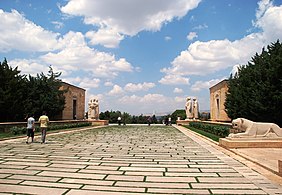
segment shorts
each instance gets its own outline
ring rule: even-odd
[[[34,137],[34,133],[33,129],[27,129],[27,136],[30,137]]]

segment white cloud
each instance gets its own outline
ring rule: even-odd
[[[0,52],[7,52],[11,50],[30,51],[42,52],[43,51],[51,51],[57,48],[57,38],[60,34],[48,31],[28,20],[24,18],[24,16],[14,9],[10,12],[6,12],[0,9],[0,30],[1,34],[0,39]]]
[[[103,1],[97,0],[69,0],[67,4],[61,7],[62,13],[78,16],[83,16],[85,24],[91,24],[99,27],[102,32],[112,29],[120,35],[118,36],[114,33],[107,33],[107,40],[111,40],[111,42],[116,39],[115,43],[121,40],[121,36],[126,35],[133,36],[142,31],[158,31],[165,23],[170,22],[175,18],[180,18],[186,15],[188,11],[192,10],[198,6],[200,0],[177,0],[173,1],[169,0],[158,0],[145,2],[142,0],[137,0],[133,1],[123,0],[118,1],[114,0]],[[101,41],[98,43],[102,44],[106,42]],[[112,34],[114,38],[109,38]],[[92,39],[95,43],[97,42]]]
[[[61,22],[57,21],[53,21],[50,23],[54,24],[56,29],[60,29],[65,25]]]
[[[278,7],[275,7],[270,3],[266,5],[263,6],[267,6],[266,7],[262,9],[267,9],[262,13],[264,13],[261,17],[260,16],[256,22],[255,21],[255,26],[260,28],[263,29],[263,36],[266,40],[268,42],[274,42],[278,39],[280,39],[281,41],[282,35],[282,5]],[[264,2],[266,1],[261,1]]]
[[[151,83],[143,82],[145,83],[140,83],[136,84],[132,83],[129,83],[125,85],[124,90],[132,92],[141,91],[146,91],[150,89],[151,88],[155,87],[155,84],[150,82]]]
[[[189,85],[189,78],[186,78],[179,75],[173,74],[168,74],[160,80],[159,79],[159,83],[167,85],[177,85],[182,84]],[[167,72],[165,69],[164,72]]]
[[[79,84],[80,87],[85,88],[98,88],[100,84],[100,79],[95,78],[91,79],[87,78],[83,78],[81,82]]]
[[[180,97],[178,96],[173,99],[178,103],[183,103],[183,108],[184,106],[186,101],[186,97]]]
[[[123,93],[123,89],[118,85],[114,85],[112,90],[108,92],[108,96],[109,95],[113,96],[120,95]]]
[[[165,96],[161,94],[147,94],[143,96],[138,96],[134,95],[130,96],[125,96],[120,99],[119,100],[120,103],[126,104],[130,104],[137,105],[141,103],[145,105],[148,104],[153,105],[155,103],[162,103],[166,101],[167,100]]]
[[[191,41],[192,40],[198,37],[197,33],[195,32],[191,32],[187,35],[187,39]]]
[[[100,29],[96,32],[97,31],[90,31],[86,33],[86,37],[90,39],[90,44],[95,45],[100,44],[108,48],[116,48],[119,44],[120,41],[124,39],[124,36],[120,34],[120,33],[113,29],[109,29],[103,28],[104,29]]]
[[[39,73],[44,72],[42,73],[47,73],[49,69],[50,68],[46,65],[43,65],[39,62],[35,60],[19,59],[15,59],[13,60],[8,62],[11,67],[18,67],[18,71],[19,69],[21,72],[21,74],[27,74],[25,75],[31,74],[29,75],[35,76]]]
[[[250,34],[238,40],[232,41],[226,39],[222,40],[213,40],[205,42],[197,41],[189,45],[188,49],[181,52],[171,63],[171,67],[162,69],[161,71],[167,74],[163,79],[171,75],[204,75],[213,73],[217,71],[231,67],[237,64],[246,64],[256,52],[260,52],[263,46],[265,46],[273,42],[282,37],[282,6],[276,7],[272,5],[270,1],[264,0],[259,3],[260,6],[257,12],[258,19],[254,23],[255,26],[260,28],[262,32]]]
[[[183,89],[177,88],[175,88],[173,92],[176,93],[183,93]]]
[[[191,90],[194,91],[199,91],[203,89],[208,89],[214,85],[218,83],[224,79],[226,79],[224,78],[222,79],[213,79],[209,81],[197,81],[191,86]]]
[[[104,83],[104,86],[108,86],[109,87],[114,85],[112,82],[108,81]]]
[[[165,36],[165,40],[168,41],[170,41],[172,38],[169,36]]]
[[[116,59],[114,55],[96,50],[87,46],[84,39],[83,35],[79,32],[68,32],[59,42],[62,50],[55,52],[50,52],[40,57],[41,60],[46,63],[61,67],[63,69],[75,71],[79,69],[83,69],[91,72],[94,76],[99,77],[107,77],[111,78],[117,76],[119,72],[132,72],[133,68],[130,63],[127,62],[124,58]]]

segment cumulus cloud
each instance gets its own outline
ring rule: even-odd
[[[179,88],[175,88],[173,92],[176,93],[183,93],[183,90]]]
[[[149,104],[153,105],[155,103],[161,103],[165,102],[167,98],[164,95],[160,94],[147,94],[143,96],[138,96],[134,95],[130,96],[125,96],[120,99],[119,102],[125,104],[135,104],[135,105],[139,103],[145,104]]]
[[[108,48],[116,48],[119,44],[120,41],[124,39],[124,36],[120,34],[120,33],[113,29],[109,29],[102,28],[104,29],[100,29],[97,31],[90,31],[86,33],[86,37],[90,39],[90,44],[95,45],[101,44],[102,45]]]
[[[189,78],[186,78],[176,74],[169,74],[167,75],[160,80],[159,79],[159,83],[167,85],[177,85],[182,84],[189,85]],[[165,72],[167,72],[167,70],[162,70]]]
[[[224,79],[226,79],[224,78],[222,79],[213,79],[209,81],[197,81],[191,86],[191,90],[194,91],[199,91],[203,89],[208,89],[214,85],[218,83]]]
[[[72,70],[74,71],[83,68],[83,69],[91,72],[94,76],[99,77],[109,77],[111,78],[117,76],[119,72],[132,72],[133,68],[131,64],[124,59],[125,58],[116,59],[114,55],[105,52],[101,52],[95,49],[88,47],[86,43],[83,35],[79,32],[68,32],[63,38],[59,40],[60,46],[62,50],[55,52],[50,52],[46,54],[41,56],[40,58],[43,62],[58,66],[68,70]]]
[[[263,46],[265,46],[273,42],[282,37],[282,6],[273,6],[271,2],[266,0],[259,1],[259,7],[257,11],[257,19],[254,23],[255,27],[260,28],[261,32],[250,34],[238,40],[232,41],[227,39],[221,40],[213,40],[205,42],[197,41],[189,45],[188,49],[181,52],[171,63],[171,67],[164,68],[160,71],[166,73],[166,74],[162,80],[171,75],[180,75],[184,76],[189,75],[204,75],[216,72],[217,71],[232,67],[237,64],[246,64],[256,52],[260,52]]]
[[[111,91],[108,92],[108,96],[109,95],[113,96],[120,95],[124,92],[122,88],[123,87],[121,87],[118,85],[114,85]]]
[[[155,84],[150,82],[151,83],[145,82],[144,83],[140,83],[136,84],[132,83],[129,83],[125,85],[124,90],[131,92],[142,91],[146,91],[150,89],[151,88],[155,87]]]
[[[107,80],[104,84],[104,86],[105,86],[109,87],[114,85],[112,82],[108,81]]]
[[[192,40],[198,37],[197,33],[195,32],[191,32],[187,35],[187,39],[191,41]]]
[[[30,51],[38,51],[36,52],[51,51],[57,48],[57,39],[59,34],[48,31],[28,20],[21,14],[17,10],[13,10],[10,12],[6,12],[0,9],[0,30],[1,34],[0,39],[0,52],[7,52],[11,50]]]
[[[201,0],[177,0],[173,1],[169,0],[161,0],[149,1],[145,3],[141,0],[130,1],[124,0],[117,1],[115,0],[102,1],[98,0],[69,0],[66,5],[62,6],[61,11],[66,14],[84,17],[84,23],[93,25],[98,27],[101,32],[107,32],[106,38],[102,36],[102,33],[96,34],[98,32],[88,35],[91,39],[94,35],[99,38],[98,40],[90,39],[95,44],[108,44],[109,40],[115,44],[109,44],[112,46],[116,45],[116,43],[123,39],[123,35],[133,36],[142,31],[158,31],[165,23],[170,22],[175,18],[180,18],[186,15],[188,11],[197,7],[200,1]],[[111,39],[110,36],[114,36]]]

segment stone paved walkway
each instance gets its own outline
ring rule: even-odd
[[[181,127],[176,128],[163,126],[111,126],[107,127],[51,136],[47,134],[47,144],[39,144],[40,138],[37,138],[35,143],[27,145],[23,139],[0,142],[0,194],[46,194],[50,195],[61,194],[73,195],[96,194],[215,194],[282,194],[282,187],[274,184],[248,167],[226,155],[205,141]]]

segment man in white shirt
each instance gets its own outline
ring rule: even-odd
[[[32,143],[34,141],[34,137],[35,125],[35,120],[33,116],[34,115],[29,115],[28,119],[27,120],[27,139],[26,144],[28,144],[28,141],[31,136]]]

